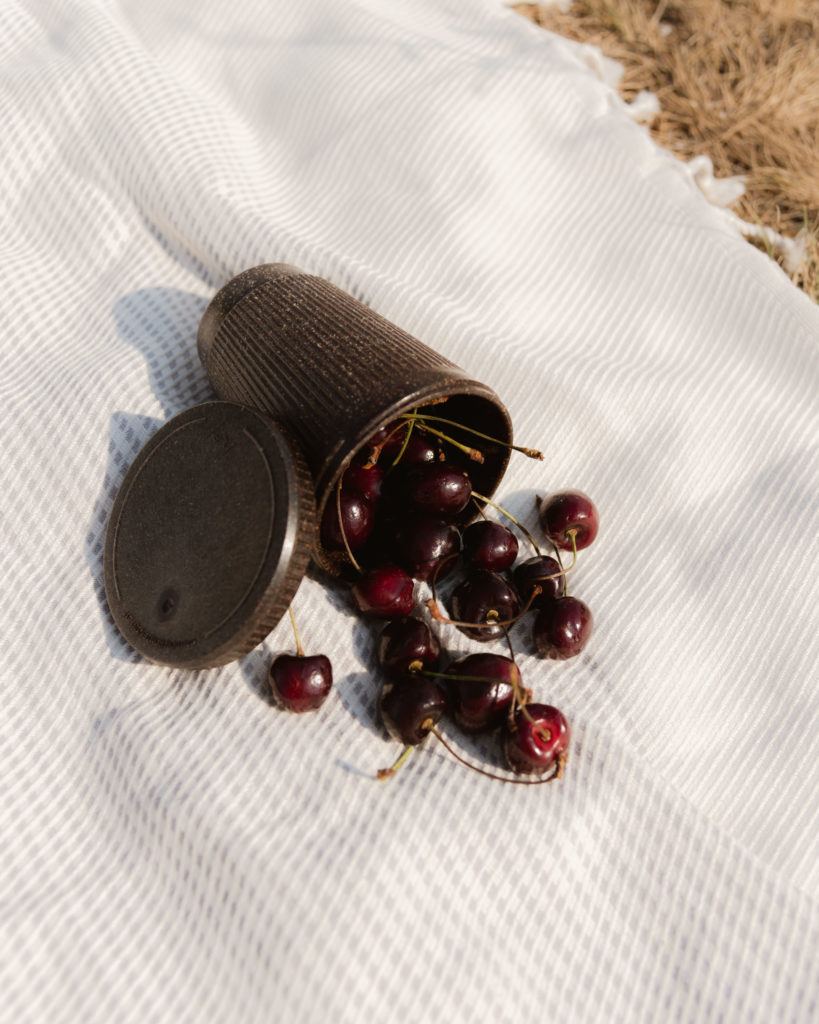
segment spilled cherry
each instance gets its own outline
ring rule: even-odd
[[[533,641],[539,657],[563,660],[573,657],[583,650],[591,634],[593,626],[593,619],[591,611],[583,601],[571,596],[565,596],[546,602],[539,611],[533,626]]]
[[[478,653],[469,655],[450,665],[445,675],[448,685],[456,722],[466,733],[478,733],[490,731],[501,725],[506,718],[516,693],[521,690],[521,676],[516,663],[509,657],[491,653]]]
[[[341,493],[330,497],[325,506],[321,524],[321,538],[323,546],[330,551],[345,551],[347,546],[353,551],[361,550],[371,535],[374,523],[373,510],[369,502],[359,494],[346,491],[342,488]]]
[[[426,670],[433,671],[438,669],[441,659],[441,649],[439,641],[426,622],[416,617],[391,620],[384,628],[378,642],[377,653],[379,664],[391,678],[396,679],[407,677],[415,678],[418,672]]]
[[[447,706],[446,696],[440,685],[434,681],[420,677],[388,680],[383,684],[380,700],[380,711],[383,723],[392,737],[407,746],[420,744],[444,714]]]
[[[289,612],[297,650],[296,655],[280,654],[271,663],[268,678],[271,695],[279,706],[287,710],[299,713],[317,709],[324,701],[332,688],[333,677],[331,664],[328,658],[322,654],[306,656],[304,652],[292,609],[290,607]]]
[[[479,520],[466,527],[463,533],[463,548],[464,560],[473,568],[494,572],[503,572],[512,565],[517,557],[519,547],[517,539],[513,532],[502,524],[486,520]]]
[[[410,506],[418,511],[450,518],[454,517],[464,510],[472,495],[472,486],[470,478],[465,471],[457,468],[446,462],[436,462],[413,467],[407,475],[405,482],[405,493]]]
[[[414,605],[414,586],[412,578],[402,569],[393,565],[385,565],[365,572],[352,588],[353,595],[359,610],[366,615],[384,619],[392,619],[410,616]]]
[[[457,555],[461,548],[461,535],[455,526],[439,518],[418,512],[409,512],[395,522],[386,546],[395,560],[415,579],[427,581],[434,575],[441,580],[455,565],[456,560],[453,556]]]
[[[581,550],[591,545],[597,536],[599,525],[599,517],[596,507],[590,498],[581,491],[565,491],[542,499],[539,508],[539,514],[541,525],[546,535],[559,547],[566,550]]]
[[[516,711],[511,728],[506,729],[503,739],[503,747],[507,765],[513,772],[540,775],[554,768],[557,778],[562,774],[568,755],[570,732],[568,722],[558,709],[550,705],[531,703]]]
[[[450,605],[453,621],[471,624],[458,626],[469,637],[484,642],[502,637],[504,633],[504,624],[518,615],[520,608],[518,596],[511,585],[501,575],[483,570],[474,570],[452,591]]]
[[[528,601],[535,587],[541,587],[541,593],[534,598],[530,607],[540,608],[549,601],[559,596],[562,591],[562,583],[561,568],[557,561],[550,556],[541,555],[529,559],[517,565],[513,572],[514,585],[522,601]]]

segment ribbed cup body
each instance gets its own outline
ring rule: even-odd
[[[199,353],[218,397],[266,412],[286,425],[300,443],[315,482],[319,516],[335,483],[355,453],[379,427],[413,408],[447,396],[441,414],[506,442],[511,441],[511,423],[505,407],[490,388],[469,378],[460,368],[329,282],[281,263],[252,268],[235,277],[217,293],[203,316],[198,335]],[[475,463],[472,473],[475,490],[488,495],[494,492],[508,463],[508,448],[491,446],[482,465]]]

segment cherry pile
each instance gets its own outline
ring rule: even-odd
[[[577,552],[591,545],[598,532],[598,513],[592,501],[580,491],[568,491],[537,500],[539,524],[553,551],[545,555],[528,529],[504,508],[474,490],[469,468],[485,457],[471,442],[477,437],[495,446],[503,443],[438,414],[440,403],[406,415],[380,429],[353,459],[324,508],[320,529],[322,548],[335,574],[351,583],[352,599],[364,617],[386,621],[377,643],[377,658],[384,675],[379,704],[384,727],[405,748],[392,767],[378,772],[378,778],[389,778],[426,737],[432,733],[457,759],[480,773],[503,781],[534,784],[561,777],[568,755],[571,729],[556,707],[532,701],[514,657],[508,629],[530,613],[532,650],[540,657],[562,660],[576,656],[585,648],[594,624],[587,604],[568,593],[568,575],[577,562]],[[319,707],[332,688],[332,667],[324,655],[305,656],[291,611],[297,653],[275,657],[268,674],[271,693],[281,707],[301,713]],[[532,775],[538,779],[505,778],[465,761],[438,728],[445,715],[467,734],[499,732],[505,766],[516,775]],[[488,652],[472,653],[448,663],[433,623],[449,623],[477,642],[505,641],[510,655]],[[521,559],[521,541],[511,527],[485,517],[486,508],[494,509],[518,530],[533,553]],[[423,607],[418,605],[416,581],[428,583],[432,595]],[[537,450],[508,446],[532,458],[543,458]],[[438,587],[451,584],[444,610]],[[571,564],[563,566],[561,552],[571,552]]]

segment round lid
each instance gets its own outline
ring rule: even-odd
[[[266,636],[284,614],[306,570],[315,533],[313,482],[297,445],[278,423],[252,409],[226,402],[209,402],[185,411],[164,425],[148,442],[129,469],[115,502],[107,531],[104,564],[106,594],[114,620],[127,641],[149,660],[173,666],[197,668],[224,664],[246,654]]]

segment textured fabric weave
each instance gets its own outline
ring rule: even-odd
[[[337,0],[201,2],[186,0],[5,0],[0,7],[0,166],[2,515],[0,713],[0,1021],[19,1022],[374,1022],[666,1021],[809,1022],[819,1014],[819,859],[817,494],[819,314],[767,258],[741,241],[568,43],[552,38],[494,2]],[[586,654],[562,666],[520,657],[526,681],[570,716],[576,737],[566,780],[552,787],[504,787],[467,772],[430,744],[387,786],[370,777],[396,754],[376,721],[372,631],[316,579],[305,579],[295,602],[306,645],[332,656],[338,685],[317,716],[285,717],[259,699],[271,653],[292,644],[286,621],[245,661],[214,672],[175,672],[143,663],[118,639],[103,602],[100,561],[107,515],[128,464],[161,421],[210,395],[194,346],[197,323],[212,292],[243,267],[281,259],[329,278],[493,387],[508,402],[520,440],[546,448],[545,464],[514,460],[500,493],[531,524],[534,493],[574,485],[596,497],[603,527],[576,574],[575,592],[593,607],[598,628]],[[469,649],[461,634],[445,633],[453,650]]]

